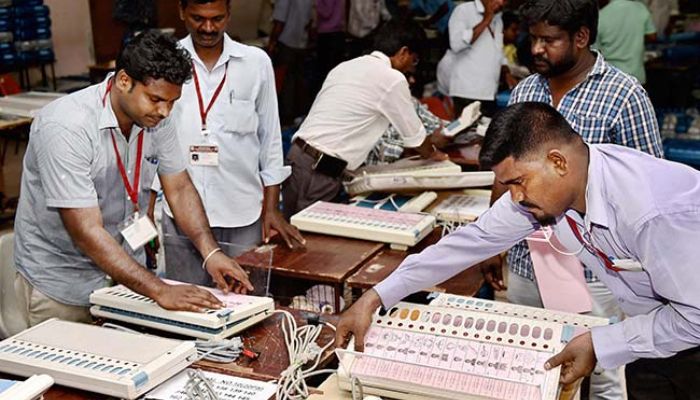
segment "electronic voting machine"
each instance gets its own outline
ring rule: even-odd
[[[91,325],[51,319],[0,342],[0,372],[27,377],[37,374],[45,374],[54,378],[56,384],[120,398],[136,399],[179,372],[196,360],[197,352],[193,343],[122,331]]]
[[[19,382],[0,379],[0,400],[38,400],[42,399],[42,395],[54,384],[54,379],[47,375],[33,375],[26,380]]]
[[[388,243],[394,248],[404,250],[408,247],[414,246],[429,234],[435,226],[435,217],[427,214],[399,212],[353,206],[353,205],[333,203],[318,201],[310,206],[291,217],[291,224],[304,231]]]
[[[197,338],[218,340],[231,336],[267,318],[274,310],[274,300],[268,297],[250,296],[231,293],[225,294],[218,289],[202,288],[211,292],[224,303],[225,307],[221,309],[207,310],[202,313],[182,311],[171,311],[161,308],[154,300],[136,293],[122,285],[100,289],[91,294],[89,303],[93,304],[90,310],[93,315],[104,318],[121,321]],[[183,284],[180,282],[165,280],[168,284]]]
[[[477,299],[442,294],[430,305],[400,303],[387,311],[379,310],[374,316],[372,325],[365,338],[365,351],[361,353],[350,350],[336,350],[340,361],[338,372],[341,389],[352,390],[354,382],[362,387],[363,392],[398,399],[451,399],[554,400],[558,398],[560,367],[546,372],[543,364],[561,349],[575,334],[574,324],[582,329],[592,326],[608,324],[607,320],[593,317],[569,315],[562,320],[563,313],[545,316],[548,311],[526,307],[501,308],[496,302],[483,302],[477,307]],[[540,312],[539,319],[526,318],[525,315],[534,317],[533,310]],[[562,323],[564,319],[573,326]]]
[[[439,161],[416,159],[403,159],[394,163],[383,165],[363,167],[353,172],[353,178],[349,181],[343,183],[346,190],[351,196],[372,192],[389,192],[410,190],[415,191],[453,189],[489,186],[493,184],[495,175],[492,171],[462,172],[460,166],[450,161]]]

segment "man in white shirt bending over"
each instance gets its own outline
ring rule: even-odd
[[[378,31],[374,44],[375,52],[342,63],[330,72],[307,117],[293,138],[293,144],[286,161],[292,168],[292,175],[283,186],[283,198],[285,215],[290,216],[318,200],[333,201],[340,191],[344,171],[360,167],[375,144],[390,124],[394,126],[403,138],[405,147],[415,148],[422,157],[445,158],[444,154],[435,151],[434,142],[445,141],[427,134],[416,112],[411,99],[408,82],[404,74],[413,72],[419,60],[418,55],[426,38],[424,32],[417,24],[410,22],[390,21]]]

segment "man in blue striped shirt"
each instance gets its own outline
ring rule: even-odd
[[[528,26],[534,63],[533,68],[536,73],[520,82],[511,95],[510,104],[525,102],[543,102],[555,107],[587,143],[612,143],[633,148],[659,157],[663,156],[662,144],[653,107],[646,92],[637,80],[607,63],[600,54],[589,48],[596,39],[598,20],[598,7],[594,0],[529,0],[521,8],[522,15]],[[533,270],[528,244],[523,240],[508,252],[507,261],[510,268],[508,298],[512,303],[543,307]],[[584,273],[593,301],[592,314],[607,317],[621,317],[622,313],[608,289],[584,265]],[[622,395],[617,370],[595,373],[591,378],[591,399],[619,399]],[[501,258],[497,257],[481,264],[486,278],[496,290],[506,289],[501,279]],[[506,188],[495,185],[492,199],[498,199]]]

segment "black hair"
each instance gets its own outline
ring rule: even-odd
[[[575,132],[566,120],[558,111],[548,104],[539,102],[525,102],[512,105],[496,114],[490,124],[483,141],[479,158],[480,168],[489,169],[498,164],[509,157],[519,159],[537,149],[543,144],[554,141],[569,143],[577,139],[581,140],[579,135]]]
[[[550,25],[560,27],[568,32],[572,37],[580,28],[585,27],[589,29],[589,45],[595,43],[598,29],[598,5],[596,0],[528,0],[520,7],[520,12],[528,26],[541,22],[545,22]]]
[[[401,19],[397,18],[389,21],[382,25],[375,33],[374,38],[373,49],[381,52],[390,57],[396,54],[402,47],[406,46],[411,52],[421,54],[425,51],[427,37],[424,31],[419,24],[409,19]]]
[[[180,8],[185,9],[191,1],[197,4],[201,4],[212,3],[217,1],[219,0],[180,0]],[[231,0],[226,0],[226,5],[230,7],[230,4]]]
[[[164,79],[172,84],[181,85],[190,79],[192,75],[192,64],[190,55],[185,49],[179,46],[175,38],[171,35],[164,34],[156,30],[149,30],[135,37],[123,47],[116,61],[116,71],[124,70],[133,80],[144,83],[149,79]]]
[[[506,29],[509,28],[512,24],[516,23],[519,24],[520,20],[519,15],[512,11],[504,11],[502,15],[503,26],[505,30]]]

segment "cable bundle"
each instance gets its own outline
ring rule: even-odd
[[[322,331],[324,325],[335,331],[335,327],[327,323],[312,325],[298,326],[292,314],[283,310],[274,311],[283,315],[282,329],[289,357],[289,367],[281,373],[278,383],[276,398],[280,400],[297,400],[306,399],[310,394],[305,380],[309,377],[326,373],[334,373],[334,370],[322,370],[314,371],[320,361],[322,354],[333,345],[332,341],[321,349],[316,342]],[[303,366],[312,361],[312,365],[304,370]]]

